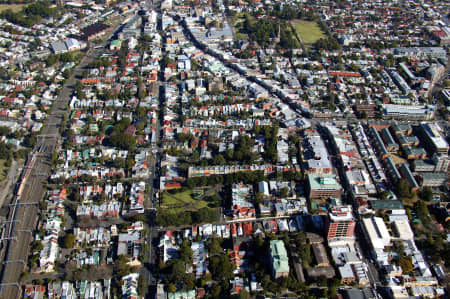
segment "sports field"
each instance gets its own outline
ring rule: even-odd
[[[296,31],[298,36],[302,40],[303,44],[308,45],[312,44],[321,38],[324,38],[325,36],[321,29],[319,27],[317,23],[318,22],[310,21],[298,20],[294,20],[293,19],[292,24]]]

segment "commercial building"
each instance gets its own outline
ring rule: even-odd
[[[338,268],[341,279],[341,283],[344,284],[349,284],[353,283],[356,279],[352,268],[350,264],[346,264],[342,266],[341,266]]]
[[[355,239],[354,237],[355,223],[353,218],[351,206],[342,206],[330,209],[329,218],[327,224],[327,239],[329,247],[338,246],[344,246],[349,243],[353,243]]]
[[[410,124],[403,124],[396,122],[394,122],[390,128],[395,135],[400,134],[408,135],[408,136],[412,134],[412,128]]]
[[[383,114],[383,118],[388,119],[396,119],[419,120],[429,120],[433,119],[437,107],[430,105],[409,105],[411,106],[403,105],[387,104],[383,104],[382,107]]]
[[[335,175],[326,175],[308,174],[309,197],[315,199],[313,198],[325,199],[330,197],[339,198],[341,194],[342,187],[336,179]]]
[[[347,221],[345,221],[333,222],[329,224],[328,229],[327,235],[329,243],[331,241],[333,241],[343,239],[349,239],[353,240],[354,238],[355,221],[351,220]]]
[[[421,159],[425,159],[426,157],[426,151],[421,147],[412,147],[408,145],[404,145],[403,148],[403,150],[405,154],[407,159],[410,160]]]

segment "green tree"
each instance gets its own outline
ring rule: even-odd
[[[113,161],[113,163],[114,167],[119,168],[125,168],[126,166],[126,160],[124,158],[118,157]]]
[[[396,186],[396,190],[399,197],[408,197],[408,199],[411,195],[410,189],[408,181],[404,178],[403,178],[399,180]]]
[[[32,244],[32,251],[34,252],[38,252],[42,250],[43,248],[43,246],[41,242],[39,241],[34,241]]]
[[[121,149],[130,151],[134,149],[136,145],[136,141],[135,137],[130,134],[126,133],[113,133],[110,138],[110,141],[112,145]]]
[[[210,238],[208,243],[209,255],[211,256],[223,253],[223,249],[221,245],[220,239],[217,237],[215,236]]]
[[[208,268],[215,280],[225,282],[223,281],[227,282],[230,280],[234,277],[233,270],[233,264],[232,264],[228,255],[221,253],[223,254],[215,255],[210,257],[209,262]]]
[[[71,71],[69,69],[65,69],[63,73],[64,74],[62,74],[65,79],[69,79],[71,75]]]
[[[75,238],[74,234],[70,233],[69,233],[65,235],[63,242],[64,247],[67,248],[73,248],[75,243]]]
[[[255,202],[258,204],[263,202],[264,200],[264,193],[262,192],[258,192],[255,197]]]
[[[177,140],[182,143],[184,143],[192,139],[193,137],[194,136],[190,133],[181,133],[177,135]]]
[[[127,275],[131,273],[132,269],[128,264],[129,260],[129,258],[125,255],[119,255],[116,265],[116,272],[118,276],[122,277]]]
[[[167,288],[167,292],[171,293],[175,293],[177,290],[174,284],[172,283],[170,283]]]
[[[30,134],[26,136],[25,137],[23,141],[23,145],[26,147],[32,148],[36,145],[37,139],[36,135],[34,134]]]
[[[413,265],[410,257],[399,257],[397,261],[398,266],[400,266],[401,267],[403,272],[407,274],[412,272],[414,270],[414,266]]]
[[[281,198],[285,198],[287,197],[289,192],[289,188],[288,187],[284,187],[280,189],[280,196]]]
[[[213,164],[216,165],[222,165],[226,164],[226,161],[223,155],[222,154],[218,154],[214,156],[213,160]]]
[[[233,156],[234,160],[239,161],[247,162],[250,163],[253,161],[254,157],[252,154],[252,152],[254,141],[247,135],[240,135],[237,140],[237,143],[234,152]]]
[[[239,299],[250,299],[250,295],[248,291],[244,288],[243,288],[239,294]]]
[[[9,147],[9,146],[2,142],[0,142],[0,159],[8,159],[11,155],[11,151]]]
[[[214,298],[221,298],[222,290],[221,286],[218,284],[214,284],[211,288],[211,297]]]
[[[10,134],[10,129],[8,127],[4,126],[0,126],[0,136],[6,136]]]
[[[427,186],[425,187],[424,187],[420,193],[420,196],[424,201],[429,202],[433,200],[433,193],[431,187]]]
[[[186,265],[188,264],[192,264],[193,256],[193,251],[187,240],[184,240],[181,245],[180,248],[180,258]]]
[[[430,223],[431,221],[429,211],[426,203],[422,200],[418,200],[415,205],[415,208],[417,215],[425,225]]]
[[[168,277],[171,282],[178,282],[182,280],[184,275],[186,271],[186,264],[180,259],[174,259],[170,261],[169,266],[169,275]]]
[[[138,295],[143,297],[145,294],[146,286],[145,277],[143,275],[139,275],[138,280],[138,287],[137,289]]]

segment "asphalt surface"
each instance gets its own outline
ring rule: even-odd
[[[31,233],[36,227],[38,217],[39,205],[29,204],[38,202],[43,198],[45,191],[44,184],[52,170],[49,162],[52,152],[60,143],[61,135],[60,137],[59,129],[63,116],[66,112],[66,106],[69,102],[77,78],[81,75],[83,68],[104,52],[104,48],[98,48],[89,50],[77,66],[73,69],[71,77],[64,84],[59,95],[55,101],[50,114],[46,123],[38,138],[37,144],[34,149],[34,153],[36,153],[36,160],[23,190],[21,197],[15,200],[21,205],[17,205],[14,214],[14,206],[11,206],[8,216],[9,222],[13,219],[20,220],[20,222],[12,222],[8,225],[13,225],[11,236],[15,237],[15,240],[9,240],[6,256],[2,264],[2,286],[0,290],[0,298],[21,298],[21,289],[20,285],[12,285],[19,282],[22,272],[24,271],[33,237]],[[101,44],[104,46],[109,37]]]
[[[159,156],[160,149],[159,147],[161,124],[159,112],[161,111],[161,105],[164,94],[161,88],[162,82],[158,81],[160,88],[158,118],[156,123],[154,132],[156,136],[155,140],[155,144],[151,146],[151,156],[149,167],[149,177],[146,182],[150,187],[149,199],[151,207],[147,211],[149,214],[149,222],[148,227],[149,233],[145,241],[148,244],[149,250],[147,254],[147,259],[142,268],[141,266],[139,273],[145,277],[145,281],[147,284],[145,298],[153,298],[156,290],[157,278],[154,272],[156,264],[156,257],[155,259],[156,248],[154,242],[156,240],[158,233],[154,226],[154,218],[156,213],[157,200],[155,196],[157,189],[156,179],[158,179],[157,170],[160,160],[160,154]],[[146,0],[146,8],[151,11],[160,5],[159,1]]]

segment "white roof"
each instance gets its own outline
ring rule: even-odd
[[[264,195],[268,196],[270,195],[269,192],[269,187],[267,182],[266,181],[262,181],[258,183],[258,188],[259,190],[257,191],[264,193]]]
[[[371,243],[373,248],[376,250],[378,249],[382,249],[390,244],[391,238],[387,229],[386,225],[381,217],[373,217],[371,218],[364,218],[363,223]]]
[[[350,264],[346,264],[343,266],[339,267],[339,272],[341,277],[344,278],[355,278],[353,271]]]
[[[414,234],[409,224],[409,221],[407,220],[395,220],[394,223],[394,225],[398,234],[400,239],[405,240],[411,240],[414,238]]]

